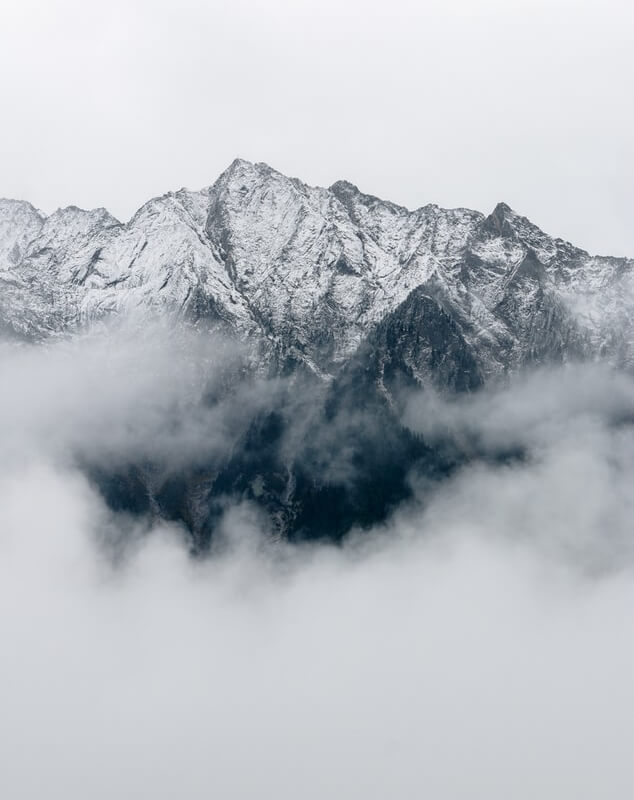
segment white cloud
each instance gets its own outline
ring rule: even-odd
[[[159,320],[152,323],[126,320],[73,338],[63,338],[40,345],[0,345],[0,370],[4,389],[0,396],[0,462],[42,453],[63,463],[74,458],[87,458],[96,463],[127,463],[132,458],[168,460],[174,466],[226,453],[258,408],[270,401],[278,389],[277,382],[254,379],[238,385],[228,401],[210,402],[219,397],[228,373],[247,361],[248,351],[218,336],[200,336],[183,326],[176,328]]]
[[[114,366],[91,393],[85,387],[103,367],[104,340],[95,338],[74,347],[72,369],[64,369],[65,345],[47,352],[49,363],[31,350],[9,362],[14,379],[20,362],[34,397],[51,397],[53,412],[10,387],[26,404],[15,419],[29,446],[21,459],[0,459],[0,736],[2,797],[28,799],[222,797],[336,798],[433,797],[438,800],[555,797],[559,800],[629,800],[632,793],[631,744],[634,739],[633,646],[629,611],[633,601],[631,530],[632,436],[630,428],[615,426],[612,412],[626,379],[616,378],[604,401],[595,391],[580,402],[574,392],[588,377],[555,372],[520,384],[535,403],[516,404],[516,387],[488,397],[497,423],[485,414],[478,429],[482,441],[512,442],[519,427],[530,458],[512,465],[468,468],[438,491],[425,506],[403,506],[381,530],[352,537],[343,548],[273,546],[261,536],[259,516],[245,505],[227,509],[222,547],[209,560],[190,561],[176,527],[139,523],[113,515],[69,460],[59,462],[60,443],[100,451],[104,442],[86,403],[115,430],[128,425],[133,443],[158,429],[138,427],[149,397],[171,392],[174,350],[131,343],[135,371],[130,371],[119,339]],[[135,542],[125,562],[114,567],[99,542],[121,528]],[[479,397],[441,417],[475,430]],[[65,408],[80,427],[63,425],[53,434]],[[548,402],[539,399],[544,384],[550,387]],[[541,413],[558,424],[542,425]]]

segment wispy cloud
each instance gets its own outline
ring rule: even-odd
[[[74,451],[116,459],[121,452],[199,453],[233,440],[223,415],[193,419],[192,435],[162,438],[161,427],[176,409],[189,413],[220,376],[217,351],[194,337],[186,346],[193,363],[177,356],[181,348],[156,334],[110,348],[108,336],[41,350],[4,350],[0,357],[4,391],[0,401],[3,449],[0,461],[0,747],[2,796],[25,798],[321,797],[369,798],[427,796],[438,798],[630,798],[633,786],[631,743],[634,739],[633,646],[629,611],[634,600],[631,519],[634,470],[629,378],[592,367],[536,374],[504,389],[458,401],[411,397],[407,422],[426,436],[463,436],[485,455],[518,446],[523,456],[503,463],[488,458],[466,467],[431,493],[427,487],[401,508],[382,527],[352,535],[342,547],[272,544],[257,508],[241,502],[227,506],[211,556],[194,561],[188,556],[179,526],[115,515],[75,465]],[[276,385],[251,386],[245,408],[270,400]],[[101,544],[118,536],[132,543],[115,564]],[[200,445],[202,430],[213,444]]]

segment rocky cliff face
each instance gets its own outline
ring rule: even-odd
[[[71,330],[112,314],[166,311],[188,318],[202,327],[221,327],[258,341],[269,355],[303,362],[318,375],[333,376],[378,324],[400,307],[412,292],[426,296],[454,322],[481,374],[487,376],[535,362],[606,356],[621,364],[632,364],[634,340],[630,310],[634,293],[633,261],[593,256],[561,240],[551,238],[501,202],[489,216],[464,209],[445,210],[432,205],[412,211],[364,194],[347,182],[338,182],[328,189],[309,187],[266,166],[237,160],[209,188],[199,192],[179,191],[149,201],[124,225],[102,209],[86,211],[71,206],[46,217],[25,202],[0,201],[0,319],[4,329],[22,337],[39,338]]]
[[[168,314],[205,332],[218,330],[251,344],[254,370],[310,383],[313,401],[301,436],[297,433],[296,408],[287,395],[255,420],[241,444],[222,465],[209,465],[157,479],[157,469],[128,464],[118,473],[97,478],[114,506],[157,512],[186,522],[199,544],[209,540],[217,514],[216,499],[227,494],[250,497],[267,509],[281,535],[342,534],[351,524],[378,519],[406,492],[406,472],[417,464],[430,474],[444,474],[461,456],[434,453],[400,426],[395,410],[402,387],[430,387],[453,392],[474,391],[491,379],[531,365],[603,358],[624,369],[634,366],[634,260],[597,257],[544,233],[502,202],[488,215],[465,209],[444,209],[431,205],[412,211],[363,193],[343,180],[328,188],[309,187],[264,165],[237,160],[208,188],[198,192],[182,190],[149,201],[124,225],[103,209],[63,208],[47,217],[23,201],[0,200],[0,330],[4,337],[38,341],[67,334],[116,315],[151,316]],[[340,481],[334,466],[341,460],[354,464],[354,483]],[[380,444],[367,430],[381,430]],[[328,452],[315,447],[316,441],[327,442]]]

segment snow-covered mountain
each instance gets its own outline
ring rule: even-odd
[[[488,216],[475,211],[428,206],[412,211],[365,194],[343,180],[328,188],[309,187],[264,165],[236,159],[211,187],[197,192],[182,190],[149,201],[124,225],[103,209],[87,211],[71,206],[46,217],[24,201],[0,200],[0,324],[6,334],[37,339],[81,327],[112,314],[170,312],[188,319],[200,327],[223,328],[258,344],[261,355],[279,365],[302,362],[318,375],[332,377],[391,316],[412,312],[412,305],[425,303],[417,317],[418,351],[404,354],[415,376],[434,380],[437,363],[443,362],[442,343],[425,346],[420,337],[428,321],[445,314],[480,379],[530,363],[604,357],[627,367],[634,363],[634,260],[592,256],[568,243],[549,236],[501,202]]]
[[[477,445],[457,440],[430,443],[404,423],[402,399],[419,386],[460,393],[474,391],[493,379],[532,365],[601,359],[628,370],[634,365],[634,260],[595,256],[546,234],[501,202],[490,214],[431,205],[412,211],[365,194],[345,181],[326,188],[309,187],[264,165],[237,160],[209,188],[196,192],[181,190],[149,201],[124,225],[103,209],[63,208],[47,217],[24,201],[0,200],[0,332],[3,337],[44,342],[120,314],[138,321],[170,315],[203,332],[220,331],[248,343],[251,362],[245,371],[243,361],[190,412],[198,420],[196,456],[189,453],[189,440],[174,454],[112,452],[106,464],[83,453],[81,463],[113,508],[177,520],[188,527],[195,550],[207,547],[229,498],[252,501],[270,518],[273,536],[339,538],[354,526],[373,525],[410,494],[413,472],[431,486],[477,455]],[[214,425],[229,433],[227,449],[201,456],[206,440],[215,441]],[[177,445],[181,419],[166,422]],[[502,459],[523,457],[515,451],[498,455]]]

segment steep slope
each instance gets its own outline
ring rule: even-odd
[[[401,423],[401,401],[413,388],[432,388],[441,393],[475,392],[490,380],[532,365],[601,358],[626,369],[634,366],[634,261],[592,256],[566,242],[551,237],[501,202],[488,217],[476,211],[428,206],[412,211],[363,193],[343,180],[328,188],[309,187],[264,165],[237,160],[209,187],[197,192],[182,190],[149,201],[124,225],[103,209],[64,208],[47,217],[25,202],[0,200],[0,335],[36,341],[68,334],[114,316],[130,316],[143,326],[152,316],[170,316],[203,332],[219,331],[248,345],[247,361],[228,368],[231,375],[189,412],[230,433],[227,449],[190,458],[112,453],[107,464],[84,458],[82,465],[115,509],[179,520],[188,527],[194,549],[207,548],[229,497],[251,500],[269,517],[272,534],[291,538],[341,537],[352,527],[380,521],[410,493],[412,472],[431,485],[477,454],[452,440],[432,446]],[[205,429],[198,433],[204,444],[215,432]],[[178,432],[181,419],[168,420]]]
[[[309,187],[264,165],[236,160],[209,189],[198,192],[180,191],[149,201],[124,225],[103,210],[62,209],[45,218],[28,204],[4,200],[0,206],[1,320],[5,329],[36,338],[73,329],[113,314],[171,312],[204,327],[221,327],[248,337],[279,366],[302,362],[319,375],[333,376],[378,324],[419,287],[455,322],[484,377],[529,363],[606,356],[622,364],[632,365],[634,346],[631,309],[634,292],[632,260],[593,257],[563,241],[548,236],[502,203],[489,216],[463,209],[445,210],[432,205],[412,211],[364,194],[347,182],[338,182],[328,189]]]

